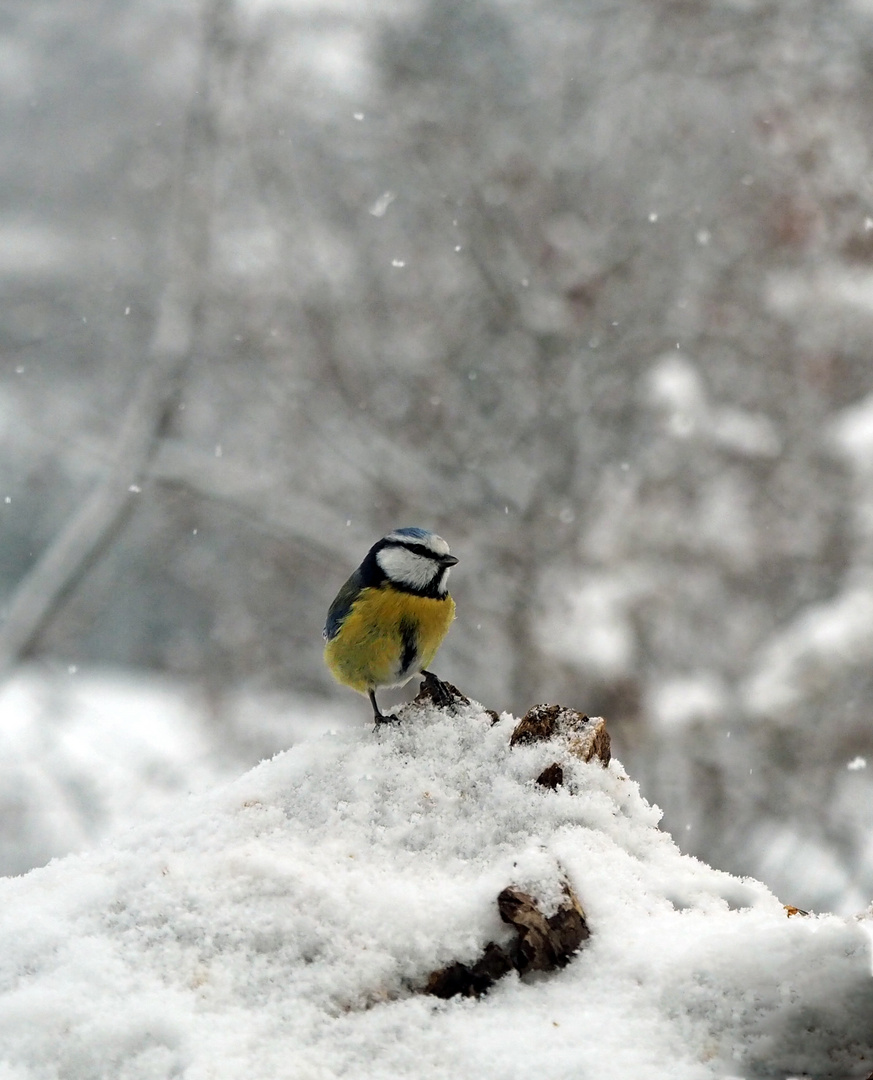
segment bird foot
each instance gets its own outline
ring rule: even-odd
[[[399,717],[394,714],[387,714],[377,713],[374,717],[374,723],[377,728],[383,725],[388,725],[400,723]]]

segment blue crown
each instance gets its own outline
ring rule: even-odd
[[[420,540],[425,539],[433,535],[431,531],[418,527],[403,527],[392,530],[392,535],[400,535],[408,537],[412,539]]]

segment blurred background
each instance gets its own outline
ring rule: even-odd
[[[367,703],[333,684],[321,661],[321,629],[329,600],[372,542],[394,526],[417,524],[442,533],[461,560],[451,579],[460,617],[441,652],[438,672],[489,707],[521,715],[536,701],[558,702],[607,717],[615,752],[685,852],[768,883],[787,904],[849,912],[864,909],[873,894],[873,1],[862,0],[232,0],[0,0],[0,860],[0,873],[18,873],[109,834],[326,726],[370,723]]]

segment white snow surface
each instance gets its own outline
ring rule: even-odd
[[[164,813],[186,793],[205,791],[238,775],[241,770],[280,747],[354,721],[361,711],[313,698],[269,695],[244,688],[224,698],[220,723],[210,716],[203,695],[182,684],[165,679],[98,670],[63,672],[37,666],[19,671],[0,687],[0,875],[23,873],[56,857],[87,850],[130,824]]]
[[[72,855],[0,885],[0,1072],[1,1080],[164,1080],[242,1080],[362,1078],[600,1079],[780,1076],[863,1077],[873,1066],[873,984],[869,919],[791,916],[761,883],[733,878],[681,854],[620,764],[582,763],[559,743],[509,747],[514,718],[492,719],[476,704],[452,714],[413,703],[395,727],[346,729],[307,740],[224,786],[194,796],[89,853]],[[509,940],[495,898],[509,883],[533,893],[547,911],[557,903],[563,877],[570,881],[586,912],[592,936],[564,971],[503,979],[483,998],[440,1001],[419,992],[432,971],[456,960],[473,963],[488,942]],[[557,759],[564,767],[564,785],[553,792],[534,783],[543,768]]]
[[[0,687],[0,873],[20,873],[53,857],[89,848],[123,824],[164,812],[189,790],[204,790],[233,775],[229,763],[216,760],[202,715],[174,687],[151,680],[78,672],[62,675],[35,669],[18,674]]]

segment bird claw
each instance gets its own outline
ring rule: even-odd
[[[469,704],[469,699],[450,683],[441,680],[434,673],[427,671],[421,671],[422,684],[415,701],[420,704],[428,702],[441,709],[454,710],[460,705]],[[394,714],[384,714],[377,708],[374,693],[370,698],[374,708],[374,719],[375,731],[385,725],[392,725],[400,723],[400,717]]]
[[[400,722],[399,717],[394,714],[383,714],[379,713],[374,716],[374,723],[376,728],[385,725],[396,724]]]

